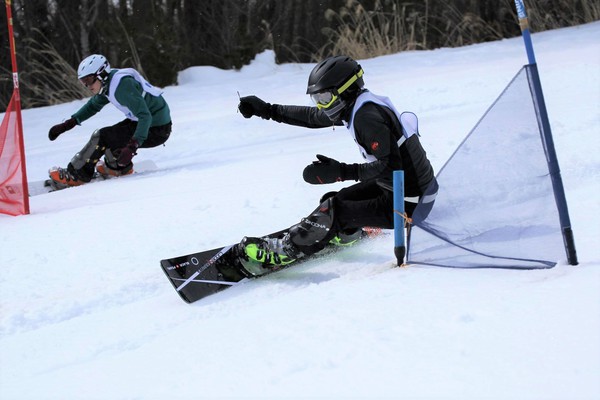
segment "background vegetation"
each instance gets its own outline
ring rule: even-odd
[[[113,66],[138,68],[154,85],[163,86],[176,84],[177,72],[190,66],[209,65],[225,69],[240,68],[265,49],[274,49],[278,63],[316,61],[332,54],[345,54],[361,59],[408,50],[458,46],[516,36],[520,33],[513,0],[272,0],[13,0],[12,6],[23,108],[48,105],[83,97],[87,94],[75,78],[77,65],[82,58],[93,53],[105,54]],[[531,29],[535,32],[600,20],[600,3],[596,0],[526,0]],[[2,6],[0,25],[0,112],[5,110],[12,92],[12,83],[5,10]]]

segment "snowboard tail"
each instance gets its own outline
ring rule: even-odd
[[[205,297],[223,290],[236,284],[246,278],[241,269],[231,263],[223,262],[227,258],[228,253],[232,252],[233,246],[226,246],[228,247],[219,248],[169,259],[161,260],[161,267],[169,279],[176,291],[182,299],[188,303],[191,303]]]
[[[248,278],[257,276],[248,272],[241,264],[235,252],[235,245],[231,245],[163,260],[160,262],[162,269],[181,298],[188,304],[228,288]],[[287,229],[266,236],[270,237],[282,237],[287,231]]]

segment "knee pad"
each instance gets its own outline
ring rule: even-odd
[[[333,198],[329,197],[307,217],[303,219],[300,223],[293,226],[289,231],[289,236],[291,243],[303,253],[307,255],[313,254],[323,249],[334,235],[333,229],[334,221],[334,215]]]
[[[78,153],[72,158],[71,163],[75,169],[79,169],[83,168],[85,164],[90,163],[96,164],[104,152],[106,148],[100,144],[100,131],[96,129],[91,136],[90,139]]]

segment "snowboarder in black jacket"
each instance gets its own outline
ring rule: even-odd
[[[433,169],[419,140],[417,117],[411,112],[398,112],[388,98],[375,95],[364,88],[363,69],[355,60],[345,56],[337,56],[326,59],[315,66],[309,76],[307,91],[317,107],[270,104],[255,96],[241,97],[238,109],[246,119],[255,115],[267,120],[310,128],[319,128],[343,125],[347,127],[366,162],[359,164],[348,164],[317,154],[317,160],[307,166],[303,173],[304,180],[311,184],[323,184],[351,180],[359,182],[336,192],[331,192],[321,198],[321,204],[312,213],[290,229],[284,237],[275,239],[245,237],[238,247],[242,264],[248,269],[258,271],[288,264],[303,256],[313,254],[323,249],[328,243],[351,242],[361,236],[363,227],[393,228],[393,194],[390,190],[394,170],[403,170],[405,175],[405,210],[410,218],[419,201],[431,208],[437,189]]]

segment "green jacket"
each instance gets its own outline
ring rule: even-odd
[[[114,98],[119,104],[114,105],[124,113],[128,119],[139,121],[133,136],[141,146],[148,136],[148,131],[150,127],[164,125],[171,122],[170,111],[167,103],[164,99],[162,95],[155,96],[147,92],[142,89],[142,84],[132,76],[126,75],[121,77],[116,88],[110,88],[114,75],[120,70],[114,69],[110,72],[107,82],[99,93],[93,96],[89,99],[87,103],[71,116],[80,124],[94,115],[110,102],[109,95],[111,91],[114,93]],[[147,85],[151,85],[144,81]]]

